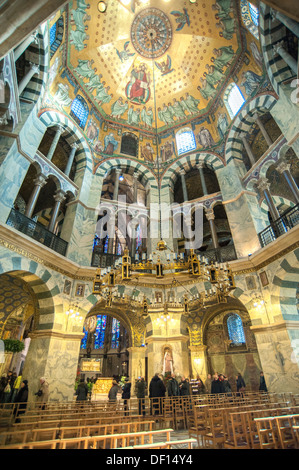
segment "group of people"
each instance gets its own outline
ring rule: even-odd
[[[16,422],[19,422],[19,415],[24,414],[26,411],[29,393],[28,380],[22,379],[21,375],[17,376],[16,372],[8,371],[8,373],[3,373],[0,380],[0,403],[4,404],[8,403],[19,404],[19,406],[14,408],[14,415],[16,419]],[[43,376],[40,380],[39,390],[35,394],[37,403],[40,403],[41,408],[44,409],[48,400],[49,394],[49,386],[47,381]]]

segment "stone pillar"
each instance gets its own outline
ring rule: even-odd
[[[119,177],[121,174],[121,169],[118,169],[118,167],[115,171],[115,178],[113,194],[113,199],[115,202],[118,198],[119,182]]]
[[[112,219],[108,220],[107,223],[108,240],[108,254],[113,254],[113,245],[115,237],[115,221],[113,217]],[[110,235],[112,234],[113,236]]]
[[[246,138],[246,134],[244,133],[242,133],[241,136],[242,141],[247,154],[249,158],[250,162],[252,166],[255,164],[255,158],[253,153],[251,147]]]
[[[25,214],[26,217],[31,218],[41,189],[46,183],[47,177],[40,173],[34,181],[34,187],[26,207]]]
[[[263,123],[262,122],[260,118],[256,113],[254,116],[254,117],[258,126],[262,133],[269,147],[271,146],[273,142],[265,128]]]
[[[20,45],[16,47],[13,54],[14,54],[14,60],[16,61],[30,45],[33,42],[38,43],[37,32],[38,31],[35,31],[24,40]]]
[[[199,165],[198,163],[197,167],[199,171],[201,183],[203,191],[203,193],[205,196],[209,194],[208,193],[205,181],[203,169],[205,165],[204,166],[204,162],[199,162]]]
[[[277,165],[276,170],[284,176],[289,187],[293,194],[297,204],[299,203],[299,191],[296,183],[290,171],[290,166],[291,165],[286,162],[282,161]]]
[[[60,138],[60,137],[64,131],[64,130],[63,126],[59,125],[58,124],[57,129],[54,138],[51,145],[48,153],[47,156],[48,159],[51,160],[53,156],[59,140]]]
[[[208,221],[209,221],[211,232],[212,237],[213,245],[215,249],[219,248],[218,238],[217,236],[217,232],[214,220],[215,219],[215,215],[214,214],[213,209],[209,209],[205,211],[205,213]]]
[[[60,190],[54,195],[55,205],[53,209],[51,219],[48,228],[49,231],[52,232],[54,231],[55,226],[57,218],[61,204],[65,199],[65,193],[62,191]]]
[[[18,91],[20,96],[30,81],[32,77],[36,74],[39,74],[40,70],[38,65],[30,63],[31,66],[28,72],[27,73],[22,79],[18,86]]]
[[[129,353],[129,376],[132,384],[131,397],[134,393],[134,388],[135,380],[139,377],[144,377],[147,382],[147,377],[145,377],[145,363],[146,347],[134,347],[130,347],[127,349]]]
[[[71,150],[66,167],[64,172],[66,176],[69,176],[74,159],[76,151],[78,148],[78,144],[75,143],[71,145]]]
[[[182,184],[183,194],[184,202],[187,202],[188,200],[188,196],[186,183],[185,178],[185,169],[184,171],[183,169],[179,171],[180,177],[181,175],[181,180]]]
[[[280,215],[275,205],[269,190],[270,184],[267,178],[261,178],[258,182],[257,186],[263,193],[268,206],[271,214],[272,218],[273,221],[277,220],[280,216]]]
[[[286,51],[287,50],[283,47],[285,42],[281,41],[273,45],[273,52],[278,54],[286,63],[291,69],[293,73],[297,76],[298,70],[298,66],[297,61]]]
[[[207,352],[206,354],[207,347],[206,345],[202,345],[194,346],[189,346],[189,347],[191,354],[191,365],[193,378],[196,378],[198,374],[203,381],[204,382],[206,378],[208,373],[207,358]]]
[[[299,37],[299,23],[296,21],[288,17],[281,12],[272,9],[271,13],[272,19],[276,19],[285,25],[289,30],[293,32],[295,36]]]
[[[138,183],[138,175],[139,174],[135,173],[133,175],[133,203],[137,203],[137,199]]]

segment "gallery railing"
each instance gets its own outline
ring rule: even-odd
[[[258,234],[261,245],[263,247],[275,240],[280,236],[287,232],[299,223],[299,203],[297,205],[285,211],[278,219],[271,223],[268,227]]]
[[[34,221],[18,211],[19,210],[12,209],[7,220],[6,224],[11,226],[17,230],[30,237],[42,244],[48,247],[61,255],[65,256],[68,244],[67,242],[46,229],[43,225],[39,223]]]

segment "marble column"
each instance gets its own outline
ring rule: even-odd
[[[24,90],[29,83],[32,78],[35,74],[39,74],[40,70],[38,65],[30,63],[30,68],[26,75],[24,76],[18,86],[18,91],[20,96]]]
[[[137,203],[137,199],[138,183],[138,175],[139,174],[135,173],[133,175],[133,203]]]
[[[276,19],[285,25],[290,31],[294,33],[295,36],[299,37],[299,23],[296,21],[288,17],[281,12],[272,9],[271,13],[272,19]]]
[[[119,178],[121,174],[121,169],[117,168],[115,171],[115,178],[113,194],[113,199],[115,202],[118,198],[119,184]]]
[[[38,39],[37,36],[38,32],[36,31],[35,31],[26,38],[20,45],[16,47],[13,53],[14,55],[14,60],[16,61],[30,45],[31,44],[34,42],[37,44],[38,43]]]
[[[34,186],[33,190],[31,194],[28,202],[26,207],[25,214],[26,217],[31,218],[41,189],[46,183],[47,178],[44,174],[39,174],[35,180],[33,180]]]
[[[273,45],[273,52],[278,54],[286,63],[291,69],[294,74],[297,75],[298,71],[298,66],[297,62],[287,51],[284,47],[284,43],[285,42],[281,41]]]
[[[254,116],[255,120],[258,125],[258,126],[266,141],[269,147],[273,144],[272,139],[271,139],[260,118],[256,113]]]
[[[242,133],[241,136],[242,141],[247,154],[249,159],[252,166],[256,163],[255,158],[252,150],[251,147],[246,138],[246,134],[244,133]]]
[[[181,180],[182,184],[183,194],[184,202],[187,202],[188,200],[188,196],[186,183],[185,178],[185,169],[184,171],[183,169],[179,171],[180,177],[181,175]]]
[[[47,155],[48,160],[52,160],[55,150],[59,141],[60,137],[64,131],[65,130],[63,126],[59,125],[58,124],[56,132],[54,137]]]
[[[272,197],[269,190],[270,184],[267,178],[261,178],[258,182],[257,187],[263,192],[265,199],[270,211],[272,218],[273,221],[277,220],[280,216],[279,212],[275,205]]]
[[[207,209],[205,212],[206,217],[209,222],[210,226],[213,244],[213,246],[215,249],[219,248],[218,238],[217,236],[217,232],[214,219],[215,219],[215,217],[213,209]]]
[[[66,167],[64,173],[67,176],[69,176],[74,159],[76,151],[78,148],[79,147],[78,144],[74,143],[71,146],[71,150]]]
[[[199,162],[197,165],[197,167],[199,171],[201,183],[203,191],[204,196],[208,195],[208,193],[205,180],[203,169],[205,166],[204,162]]]
[[[113,217],[112,219],[108,220],[107,223],[108,240],[108,254],[113,254],[113,248],[115,237],[115,222]]]
[[[145,363],[146,347],[139,347],[133,346],[135,347],[131,347],[127,348],[127,349],[129,353],[129,376],[131,380],[131,383],[134,384],[136,379],[139,377],[144,377],[146,381],[148,377],[145,377]],[[134,395],[134,387],[132,387],[131,394],[131,396]]]
[[[284,176],[289,187],[293,194],[297,204],[299,203],[299,190],[295,181],[290,171],[290,164],[284,161],[282,161],[277,165],[276,170]]]
[[[60,190],[54,195],[55,204],[52,213],[51,219],[49,224],[48,229],[51,232],[55,231],[54,230],[57,218],[61,204],[65,199],[66,196],[64,192]]]
[[[189,347],[191,355],[191,362],[192,372],[193,378],[195,378],[199,375],[203,380],[207,377],[208,373],[207,359],[207,355],[206,353],[207,347],[206,345],[194,346],[189,346]]]

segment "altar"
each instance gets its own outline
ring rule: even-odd
[[[108,396],[109,391],[112,386],[113,378],[99,377],[93,386],[92,393],[93,395],[100,394],[104,394]]]

